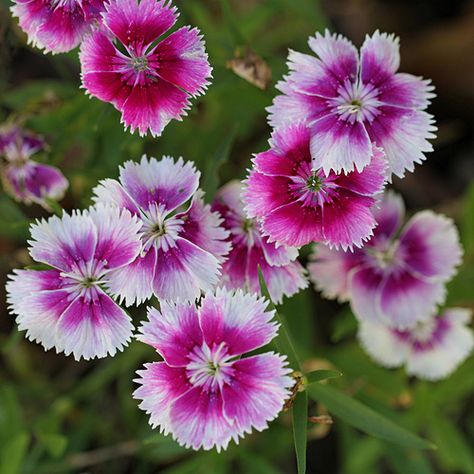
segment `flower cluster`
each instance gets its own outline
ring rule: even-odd
[[[0,165],[0,174],[4,190],[18,201],[28,204],[35,203],[49,209],[48,200],[60,200],[64,195],[68,187],[68,182],[59,169],[52,166],[37,162],[31,159],[31,156],[45,147],[45,143],[41,138],[14,126],[5,127],[0,132],[0,158],[4,156],[5,162]]]
[[[137,338],[156,349],[163,361],[146,364],[138,373],[136,396],[151,423],[186,447],[221,450],[253,430],[262,430],[280,413],[294,383],[284,356],[270,352],[242,356],[268,344],[279,331],[265,299],[260,296],[259,269],[266,282],[271,298],[278,303],[307,286],[306,271],[297,258],[300,246],[318,242],[308,270],[312,280],[325,296],[349,302],[360,323],[359,339],[370,355],[388,367],[406,365],[408,373],[430,379],[445,377],[467,356],[474,344],[472,332],[466,327],[470,312],[457,308],[438,310],[445,298],[445,286],[461,261],[459,238],[451,220],[427,210],[417,213],[403,227],[404,207],[401,198],[385,189],[393,174],[401,177],[424,159],[435,130],[432,117],[425,111],[434,93],[429,81],[397,72],[400,61],[396,37],[376,32],[365,40],[360,55],[347,39],[326,32],[308,40],[317,57],[290,51],[290,73],[277,86],[281,93],[270,108],[269,122],[274,128],[267,151],[256,154],[245,182],[231,181],[219,190],[211,206],[205,202],[194,163],[165,156],[160,160],[143,156],[140,162],[128,161],[120,166],[118,179],[102,179],[93,190],[93,207],[35,222],[31,227],[30,256],[44,268],[13,271],[7,284],[7,299],[19,326],[29,339],[78,359],[111,356],[130,342],[135,325],[121,305],[138,305],[156,296],[161,309],[151,308]],[[177,10],[167,0],[90,0],[62,2],[47,0],[16,0],[12,9],[32,42],[46,51],[63,52],[80,45],[82,83],[88,94],[110,103],[120,112],[126,129],[158,136],[172,119],[182,120],[191,98],[205,92],[211,72],[200,31],[186,26],[169,33],[177,19]],[[30,161],[30,156],[44,146],[38,138],[14,129],[0,133],[0,153],[7,158],[1,173],[6,187],[18,200],[48,205],[48,199],[60,199],[68,183],[56,168]]]
[[[142,136],[149,132],[154,136],[159,136],[165,127],[172,119],[181,120],[190,106],[190,99],[203,93],[211,76],[211,70],[199,30],[185,26],[168,35],[178,16],[177,10],[168,0],[114,0],[107,2],[100,0],[90,0],[61,2],[49,0],[13,0],[12,13],[19,18],[20,27],[27,33],[29,41],[46,52],[60,53],[68,51],[81,44],[80,58],[82,73],[82,86],[90,95],[112,104],[122,114],[122,122],[132,133],[137,129]]]
[[[429,211],[417,212],[403,227],[404,205],[401,197],[392,192],[387,192],[374,212],[378,224],[371,239],[363,248],[350,252],[332,249],[322,244],[317,244],[308,269],[315,286],[327,297],[350,302],[353,311],[360,323],[360,337],[363,345],[375,359],[388,366],[400,365],[406,362],[408,373],[432,379],[445,376],[462,360],[467,356],[472,348],[472,335],[463,337],[457,351],[446,350],[458,333],[469,333],[467,328],[460,329],[468,319],[469,311],[462,318],[449,316],[460,312],[456,309],[447,310],[441,316],[436,317],[438,305],[444,303],[446,292],[445,285],[454,275],[461,260],[462,252],[457,231],[452,221],[446,217]],[[447,361],[440,367],[437,360],[438,347],[441,352],[445,351]],[[417,361],[422,356],[422,362]]]

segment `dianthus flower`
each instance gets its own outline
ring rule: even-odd
[[[451,219],[430,211],[422,211],[415,214],[400,231],[404,215],[404,206],[401,197],[390,191],[385,194],[379,209],[375,211],[378,224],[370,241],[361,249],[350,252],[333,250],[323,245],[317,245],[312,263],[308,265],[310,277],[327,298],[337,298],[341,301],[350,301],[353,311],[359,319],[382,323],[401,329],[410,327],[418,322],[427,320],[435,313],[437,305],[445,300],[445,283],[451,279],[461,261],[462,252],[457,231]]]
[[[232,243],[232,248],[222,267],[222,284],[228,288],[241,289],[255,293],[260,293],[258,269],[260,267],[272,300],[277,303],[281,303],[283,296],[291,296],[308,285],[304,268],[297,260],[299,250],[284,245],[278,246],[274,243],[269,243],[268,238],[261,235],[256,220],[246,218],[241,199],[242,183],[233,180],[220,189],[215,199],[211,209],[218,211],[224,220],[223,225],[230,233],[229,239]]]
[[[161,299],[182,299],[189,300],[199,297],[200,293],[213,288],[218,282],[220,265],[224,256],[229,250],[229,243],[225,241],[229,233],[219,225],[223,219],[216,213],[211,211],[209,205],[205,205],[202,199],[202,192],[198,190],[200,172],[195,169],[192,162],[184,162],[182,157],[175,162],[171,157],[164,157],[159,161],[154,158],[148,159],[144,156],[139,163],[129,161],[120,167],[119,180],[108,179],[101,181],[94,190],[96,202],[109,204],[127,209],[141,220],[142,252],[133,263],[112,273],[108,277],[110,290],[125,300],[126,305],[143,302],[154,294]]]
[[[28,41],[45,52],[61,53],[69,51],[78,46],[86,32],[90,31],[92,24],[99,20],[100,14],[104,8],[105,0],[72,0],[68,1],[40,0],[14,0],[14,4],[11,8],[12,14],[19,19],[19,26],[27,33]]]
[[[60,170],[52,166],[36,162],[30,159],[33,154],[44,148],[44,143],[41,138],[15,127],[0,131],[0,155],[5,157],[6,162],[1,164],[0,174],[5,191],[17,200],[27,204],[36,203],[49,210],[47,199],[60,200],[63,196],[68,187],[68,182]]]
[[[397,330],[376,322],[362,321],[359,327],[358,337],[366,351],[374,360],[387,367],[397,367],[405,365],[408,374],[424,379],[437,380],[447,377],[468,357],[474,346],[474,336],[472,330],[468,327],[471,316],[471,311],[463,308],[447,308],[439,316],[430,318],[408,330]]]
[[[134,380],[141,385],[134,393],[134,397],[142,401],[139,407],[150,415],[150,424],[166,434],[171,433],[180,445],[197,449],[226,449],[231,438],[238,444],[239,438],[255,429],[259,431],[267,428],[267,423],[277,417],[283,406],[293,382],[284,357],[271,352],[245,357],[241,355],[267,344],[276,336],[278,325],[271,321],[274,311],[265,311],[266,301],[254,294],[219,289],[214,293],[207,293],[203,298],[199,307],[189,303],[165,303],[161,305],[161,313],[153,308],[149,308],[148,319],[141,328],[139,339],[155,348],[165,361],[145,364],[144,370],[137,371],[140,378]]]
[[[309,39],[309,46],[318,57],[290,51],[288,65],[291,73],[276,85],[283,94],[276,97],[273,104],[268,110],[270,125],[278,127],[284,124],[304,120],[311,130],[311,154],[316,168],[321,167],[327,174],[331,170],[348,172],[356,169],[360,171],[371,162],[374,152],[373,143],[384,150],[389,166],[390,173],[402,177],[406,170],[413,171],[415,163],[421,163],[425,158],[424,152],[433,151],[428,139],[434,138],[433,117],[424,111],[434,96],[430,81],[405,73],[397,73],[400,62],[398,37],[376,31],[371,37],[367,36],[361,49],[360,56],[352,43],[341,35],[331,35],[327,30],[324,36],[318,33]]]
[[[190,106],[189,99],[202,93],[209,83],[211,71],[200,32],[197,28],[182,27],[162,40],[163,35],[173,26],[177,18],[177,10],[164,0],[116,0],[106,5],[106,11],[103,15],[103,27],[92,32],[82,43],[80,56],[83,86],[89,94],[114,105],[122,114],[122,123],[133,132],[137,129],[142,136],[149,131],[154,136],[159,136],[167,124],[173,119],[181,120]]]
[[[82,212],[74,212],[70,215],[64,213],[61,219],[55,216],[38,222],[31,227],[30,254],[35,261],[52,267],[45,270],[15,270],[7,284],[7,298],[12,312],[17,315],[16,320],[20,330],[26,330],[26,337],[42,344],[46,350],[55,347],[57,352],[72,353],[76,360],[113,355],[127,344],[132,335],[133,326],[129,317],[107,294],[108,276],[112,270],[125,266],[134,260],[140,251],[140,222],[127,211],[101,205]]]
[[[360,172],[354,171],[344,175],[337,175],[333,172],[325,173],[321,168],[313,169],[310,151],[310,131],[301,123],[277,130],[273,133],[269,150],[256,155],[253,161],[253,167],[248,177],[244,200],[248,217],[259,220],[263,235],[269,237],[269,242],[298,247],[314,241],[324,242],[336,247],[349,248],[362,245],[371,235],[376,223],[371,209],[378,195],[384,188],[386,163],[381,152],[374,147],[373,156],[369,164]]]

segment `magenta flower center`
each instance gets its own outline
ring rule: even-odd
[[[312,171],[310,163],[301,162],[296,171],[296,175],[291,177],[291,184],[289,185],[290,193],[299,201],[303,202],[303,206],[318,207],[322,207],[326,204],[331,202],[335,196],[335,191],[337,187],[333,182],[333,178],[325,176],[322,169]]]
[[[379,92],[377,88],[371,84],[353,83],[346,81],[338,90],[339,97],[334,100],[337,112],[340,118],[352,123],[356,121],[372,121],[374,117],[378,114],[378,108],[380,104],[378,98]]]
[[[227,345],[223,342],[218,345],[214,344],[211,349],[205,342],[200,346],[195,346],[188,356],[190,361],[186,367],[186,371],[189,381],[192,385],[202,387],[208,391],[215,391],[220,388],[225,384],[230,382],[233,373],[231,357],[228,353]]]

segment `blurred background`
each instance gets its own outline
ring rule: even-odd
[[[13,119],[45,137],[50,149],[36,158],[59,167],[70,181],[70,188],[61,205],[67,210],[89,206],[92,187],[103,177],[117,177],[119,164],[128,159],[138,160],[143,153],[153,156],[172,155],[194,161],[202,173],[202,185],[210,200],[217,187],[230,179],[244,177],[252,154],[264,150],[270,133],[265,110],[275,94],[274,84],[286,71],[287,48],[308,52],[307,37],[326,27],[348,36],[357,46],[377,28],[401,36],[401,70],[433,79],[437,95],[429,111],[437,117],[438,135],[427,161],[404,179],[392,184],[404,197],[410,212],[429,207],[453,217],[459,226],[465,250],[465,263],[449,288],[448,303],[474,308],[474,162],[473,158],[474,96],[474,2],[465,0],[297,0],[175,1],[181,13],[180,24],[198,25],[204,35],[215,78],[206,95],[197,102],[182,123],[172,121],[159,139],[141,138],[123,132],[119,115],[111,105],[86,97],[80,87],[77,51],[62,55],[45,55],[27,45],[25,36],[9,13],[9,0],[0,0],[0,122]],[[153,350],[136,341],[115,358],[79,363],[29,342],[17,330],[6,308],[4,286],[8,271],[31,263],[26,250],[29,221],[48,214],[37,206],[25,207],[0,191],[0,437],[0,474],[21,473],[231,473],[260,474],[296,472],[290,416],[283,414],[266,432],[253,434],[223,454],[188,451],[153,431],[132,397],[134,372],[146,361],[157,360]],[[336,419],[333,425],[316,424],[308,431],[308,473],[329,473],[474,473],[473,453],[474,437],[474,362],[472,357],[448,379],[434,384],[408,379],[402,370],[385,370],[372,363],[355,341],[356,322],[347,307],[325,301],[311,288],[284,303],[280,309],[286,316],[308,369],[336,367],[345,374],[337,383],[352,396],[437,443],[439,450],[427,453],[402,449],[360,433]],[[310,405],[311,414],[326,414],[325,406]],[[132,311],[135,322],[144,318],[144,308]],[[303,249],[302,260],[306,259],[310,249]]]

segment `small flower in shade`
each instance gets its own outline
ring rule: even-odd
[[[141,254],[131,265],[113,272],[108,276],[110,290],[125,300],[126,305],[143,302],[154,294],[161,299],[182,299],[189,300],[199,297],[201,292],[214,288],[218,282],[220,265],[224,255],[228,253],[230,245],[227,241],[228,232],[220,226],[222,219],[202,201],[202,192],[198,190],[200,172],[195,170],[193,162],[185,163],[182,158],[175,162],[171,157],[164,157],[159,161],[154,158],[148,159],[144,156],[139,164],[128,160],[120,169],[119,181],[108,179],[102,181],[94,190],[96,202],[106,203],[128,209],[132,214],[138,216],[142,224],[141,235],[143,246]]]
[[[405,365],[408,374],[424,379],[437,380],[447,377],[468,357],[474,346],[474,337],[473,332],[468,326],[471,316],[471,310],[460,308],[447,308],[439,316],[430,318],[408,330],[398,330],[379,323],[364,321],[360,323],[358,336],[361,343],[370,356],[382,365],[388,367],[397,367]]]
[[[141,385],[134,393],[134,397],[142,401],[139,406],[150,415],[150,424],[165,434],[171,433],[180,445],[197,449],[226,449],[231,438],[238,444],[239,438],[255,429],[259,431],[267,428],[267,423],[277,417],[283,406],[293,382],[284,357],[271,352],[246,357],[242,357],[244,353],[254,350],[270,342],[277,335],[278,325],[271,321],[274,311],[265,311],[266,301],[253,294],[218,289],[215,293],[208,293],[203,297],[200,307],[187,303],[164,303],[161,307],[161,313],[151,307],[148,314],[149,320],[141,327],[139,339],[155,348],[163,358],[163,362],[148,363],[143,370],[138,371],[139,378],[134,380]]]
[[[159,136],[167,124],[173,119],[181,120],[190,106],[189,99],[202,93],[208,85],[211,71],[200,32],[197,28],[182,27],[165,38],[161,39],[174,24],[178,15],[174,6],[163,0],[116,0],[106,5],[106,11],[103,15],[103,28],[93,31],[82,43],[80,56],[83,86],[89,94],[114,105],[122,113],[122,123],[133,132],[137,129],[142,136],[149,131],[154,136]]]
[[[98,20],[106,2],[102,0],[74,0],[64,1],[42,0],[14,0],[14,4],[11,8],[12,14],[19,19],[19,24],[28,36],[28,42],[41,49],[45,52],[61,53],[69,51],[78,46],[86,32],[90,30],[93,23]]]
[[[382,323],[400,329],[411,327],[418,322],[428,320],[436,311],[436,306],[445,300],[445,283],[451,279],[461,261],[462,252],[456,228],[450,218],[428,211],[422,211],[414,215],[400,231],[404,215],[404,206],[401,197],[389,191],[385,195],[375,213],[378,224],[371,239],[362,249],[358,249],[351,253],[330,249],[323,245],[317,245],[312,263],[308,265],[309,274],[315,285],[327,298],[337,298],[341,301],[350,301],[353,310],[358,319]]]
[[[133,327],[129,316],[106,294],[110,271],[127,265],[135,259],[140,250],[140,222],[127,211],[101,205],[93,209],[43,220],[33,225],[31,229],[30,254],[34,260],[52,267],[46,270],[15,270],[7,284],[7,298],[12,312],[17,315],[16,320],[20,330],[26,330],[27,337],[42,344],[47,350],[53,347],[67,355],[73,353],[75,360],[113,355],[127,344],[132,335]]]
[[[311,129],[311,152],[315,167],[321,167],[327,173],[332,170],[338,173],[342,170],[346,172],[356,169],[360,171],[371,162],[374,152],[373,143],[384,150],[389,166],[390,173],[403,177],[405,170],[413,171],[415,163],[421,163],[425,158],[424,152],[432,151],[432,146],[427,140],[436,137],[433,117],[424,111],[434,96],[430,81],[405,73],[397,73],[400,61],[398,37],[376,31],[371,37],[367,36],[361,49],[360,56],[352,43],[340,35],[331,35],[327,30],[324,36],[318,33],[309,39],[309,46],[318,57],[291,51],[287,62],[291,73],[276,85],[283,94],[276,97],[273,104],[268,110],[270,125],[277,126],[303,120]]]
[[[45,147],[42,139],[15,127],[0,131],[0,155],[4,156],[5,160],[0,169],[0,175],[4,189],[16,200],[28,204],[37,203],[49,210],[47,199],[60,200],[63,196],[68,187],[68,182],[60,170],[52,166],[36,162],[30,159],[31,155]]]
[[[349,248],[362,245],[371,235],[376,223],[371,209],[378,195],[384,188],[386,163],[381,152],[374,147],[374,154],[369,164],[360,172],[354,171],[344,175],[336,175],[333,171],[327,174],[320,168],[315,170],[312,166],[310,151],[310,131],[301,123],[275,131],[270,142],[271,148],[267,151],[257,154],[253,161],[253,167],[247,180],[247,187],[244,197],[248,217],[259,219],[263,235],[269,237],[269,241],[297,247],[316,241],[324,242],[336,247]]]
[[[297,261],[298,251],[294,247],[280,246],[268,242],[268,237],[261,237],[256,220],[246,218],[241,199],[242,183],[233,181],[223,187],[217,194],[211,209],[218,211],[224,219],[223,225],[230,233],[229,239],[232,243],[232,249],[222,267],[222,284],[228,288],[240,288],[256,293],[260,292],[258,269],[260,267],[271,297],[274,302],[281,303],[283,295],[291,296],[307,286],[304,267]]]

